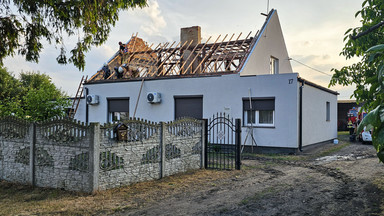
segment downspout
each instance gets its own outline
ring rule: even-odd
[[[85,95],[86,109],[86,120],[85,120],[88,125],[89,119],[89,105],[87,101],[87,97],[89,93],[89,91],[87,87],[84,87],[85,91]]]
[[[303,121],[302,113],[303,109],[303,93],[304,83],[305,83],[302,79],[301,84],[301,86],[299,88],[299,151],[302,152],[302,139]]]

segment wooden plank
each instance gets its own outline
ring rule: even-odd
[[[181,42],[179,42],[175,47],[175,49],[164,58],[161,63],[155,70],[156,71],[158,71],[171,56],[171,55],[175,53],[177,49],[176,49],[180,44],[181,46]],[[160,74],[157,75],[159,76],[164,73],[163,72],[162,70]],[[187,41],[184,43],[185,44]]]
[[[237,56],[238,52],[236,52],[234,56],[233,56],[231,60],[228,64],[228,65],[225,69],[226,72],[235,58]],[[242,47],[245,42],[245,40],[246,42],[248,38],[252,32],[252,30],[243,41],[241,45],[239,46]]]
[[[151,51],[151,49],[154,44],[152,42],[151,46],[146,46],[144,51],[146,51],[143,53],[142,52],[142,51],[139,52],[143,54],[140,54],[136,53],[137,54],[132,55],[131,60],[126,64],[131,65],[135,63],[131,63],[135,61],[135,60],[139,60],[143,59],[140,57],[142,56],[136,57],[136,55],[143,55],[145,56],[145,52],[149,51],[150,49]]]
[[[177,63],[173,63],[173,61],[177,58],[178,54],[177,56],[177,51],[179,51],[180,56],[179,60],[177,60],[178,63],[181,59],[181,53],[184,47],[187,43],[189,41],[186,41],[183,45],[178,48],[180,49],[175,50],[175,53],[173,54],[173,58],[168,61],[170,62],[166,64],[169,66],[167,70],[165,71],[163,75],[167,75],[170,70],[175,66],[177,67]],[[189,45],[194,41],[192,40],[191,40],[187,47],[188,50]]]
[[[212,71],[212,67],[216,67],[215,68],[215,71],[213,72],[217,72],[216,66],[217,62],[218,59],[217,58],[213,65],[211,68],[210,66],[210,71]],[[234,36],[236,34],[233,34],[227,43],[227,46],[228,44]],[[219,48],[224,41],[224,39],[220,44],[218,48]],[[216,55],[217,48],[214,54],[212,54],[212,57],[215,53]],[[207,65],[205,69],[208,68],[209,68],[209,65]]]
[[[209,57],[213,55],[213,54],[218,48],[219,46],[220,48],[220,45],[216,46],[216,50],[215,48],[214,51],[212,50],[215,46],[215,45],[220,37],[221,36],[219,36],[214,43],[214,45],[207,51],[209,54],[204,56],[204,57],[197,67],[195,69],[192,74],[195,74],[197,69],[200,67],[203,62],[205,62],[205,60],[209,55]],[[223,39],[223,40],[220,44],[224,41],[227,36],[227,34]],[[204,73],[205,66],[203,70],[200,71],[203,73]],[[203,49],[202,51],[204,51]]]
[[[98,71],[89,79],[89,81],[93,81],[94,78],[97,77],[102,70]]]
[[[186,63],[187,61],[188,63],[188,59],[192,56],[192,52],[193,54],[196,48],[197,48],[198,44],[194,47],[194,48],[191,53],[185,61],[182,67],[181,68],[181,74],[185,74],[185,71],[188,71],[189,67],[191,67],[193,63],[198,56],[198,55],[197,53],[194,59],[193,59],[189,65],[186,70],[183,71],[183,68]],[[207,42],[211,39],[211,36],[210,36],[205,44],[206,46]],[[204,45],[200,51],[204,49],[205,46]],[[220,34],[219,37],[221,36]]]
[[[158,48],[153,50],[150,54],[151,58],[153,53],[158,53],[160,49],[161,50],[168,46],[169,42],[164,43],[166,44],[161,45],[161,43],[156,47],[160,47]],[[143,66],[139,72],[137,73],[140,74],[141,74],[141,73],[146,67],[149,70],[150,67],[153,67],[153,62],[157,60],[155,58],[154,61],[148,61],[145,65],[147,66]],[[145,76],[148,74],[148,71],[147,71]],[[142,77],[144,77],[144,76],[145,75],[141,76]]]
[[[157,49],[162,46],[160,42],[152,51],[151,48],[153,44],[147,49],[146,49],[144,53],[143,52],[139,52],[141,53],[137,55],[143,55],[141,54],[149,56],[149,59],[152,58],[153,58],[152,55],[156,50]],[[138,70],[138,75],[140,78],[140,72],[141,74],[142,70],[148,66],[148,63],[143,63],[143,64],[139,61],[144,60],[142,59],[144,58],[136,57],[132,60],[138,60],[137,64],[135,61],[135,63],[138,67],[142,67],[140,68],[142,69]],[[130,64],[133,66],[133,63]],[[149,63],[150,60],[148,60]]]
[[[221,66],[225,60],[228,56],[228,55],[233,48],[233,45],[232,47],[225,55],[225,56],[218,67],[220,69]],[[234,42],[233,44],[237,44],[236,43],[242,34],[242,31]],[[227,48],[227,47],[229,43],[228,43],[225,48],[226,50]]]
[[[180,57],[178,61],[176,62],[175,66],[177,67],[180,62],[182,59],[182,51],[184,50],[180,49],[179,52],[180,50]],[[185,50],[188,50],[190,46],[193,42],[193,41],[192,39],[188,45]],[[179,70],[179,76],[181,71],[181,66]],[[172,67],[172,72],[175,70],[173,68],[175,67]],[[167,72],[168,74],[168,71]],[[177,74],[177,71],[176,72]]]
[[[137,39],[138,32],[137,31],[135,37],[133,37],[133,35],[131,36],[131,40],[134,38],[133,47],[132,49],[134,54],[135,50],[135,47]],[[123,51],[122,59],[121,63],[122,65],[126,54],[124,51]],[[128,47],[129,43],[125,44],[125,46],[128,50]],[[133,54],[128,57],[128,63],[130,58],[132,55],[133,55]]]
[[[178,49],[175,48],[163,61],[161,65],[155,70],[157,70],[164,65],[165,62],[168,61],[171,56],[175,55],[175,54]],[[189,41],[185,41],[183,45],[182,46],[180,41],[176,47],[178,47],[180,44],[180,48],[179,51],[183,46],[184,48],[184,45]],[[158,75],[164,75],[167,73],[163,71],[162,70],[161,74]]]
[[[172,47],[176,42],[174,41],[169,47],[168,46],[169,42],[166,47],[164,47],[158,51],[157,50],[158,56],[158,57],[156,61],[154,62],[154,66],[156,67],[150,75],[148,72],[147,76],[152,76],[156,73],[158,72],[157,69],[156,65],[157,65],[161,62],[162,58],[163,57],[158,55],[161,54],[162,54],[163,51],[167,49],[167,46],[168,48],[168,49]]]

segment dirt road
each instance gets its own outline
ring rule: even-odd
[[[324,145],[320,147],[305,150],[301,155],[282,157],[247,156],[243,163],[243,169],[239,171],[232,171],[232,174],[225,178],[209,181],[205,184],[200,185],[166,197],[152,198],[150,202],[145,202],[141,207],[126,209],[115,213],[115,215],[355,215],[382,215],[381,208],[384,192],[378,188],[384,181],[384,165],[379,163],[372,146],[359,143],[348,143],[341,141],[339,145],[344,143],[345,147],[335,152],[323,153],[329,149],[335,148],[333,144]]]

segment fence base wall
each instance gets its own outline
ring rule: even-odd
[[[138,182],[157,179],[192,169],[202,168],[204,155],[203,150],[204,141],[203,130],[203,122],[195,119],[183,119],[168,123],[152,123],[143,120],[131,119],[123,123],[126,127],[127,140],[119,140],[115,129],[117,124],[101,125],[94,123],[87,125],[64,118],[54,119],[44,122],[32,123],[9,117],[11,118],[0,118],[0,179],[16,183],[29,184],[40,187],[58,188],[72,191],[93,192],[127,185]],[[21,123],[25,128],[20,129]],[[12,133],[15,129],[18,133]]]

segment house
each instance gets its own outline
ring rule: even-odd
[[[337,97],[338,93],[301,78],[292,70],[277,12],[274,8],[267,16],[264,24],[254,37],[247,36],[241,39],[241,35],[232,35],[220,36],[216,39],[209,38],[205,43],[201,43],[201,29],[197,26],[181,29],[181,39],[179,43],[166,43],[155,46],[148,44],[134,35],[126,45],[126,50],[122,55],[118,52],[107,62],[111,73],[107,74],[101,69],[84,84],[88,102],[81,100],[75,118],[82,121],[104,123],[134,117],[147,119],[151,121],[168,121],[185,116],[197,118],[209,118],[216,113],[224,112],[233,118],[240,118],[242,122],[242,142],[247,146],[257,146],[257,150],[264,152],[272,151],[295,152],[305,146],[331,140],[337,137]]]

